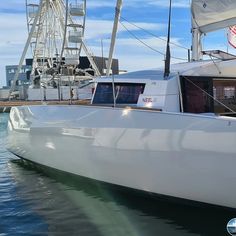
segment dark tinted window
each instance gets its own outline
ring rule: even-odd
[[[214,111],[217,113],[224,113],[231,112],[226,107],[222,106],[219,102],[223,103],[225,105],[233,110],[236,110],[236,80],[231,79],[228,79],[228,80],[224,78],[222,79],[213,80],[213,95],[214,97],[217,101],[214,102]]]
[[[183,93],[183,97],[184,109],[185,112],[194,113],[204,113],[213,112],[213,102],[211,97],[206,94],[212,94],[212,78],[206,77],[183,77],[182,81],[183,85],[182,89]]]
[[[115,83],[115,89],[116,103],[119,104],[137,104],[138,100],[140,94],[142,94],[144,90],[145,84],[135,83]],[[114,103],[113,92],[113,88],[112,83],[98,83],[94,97],[93,102],[93,104],[112,104]]]

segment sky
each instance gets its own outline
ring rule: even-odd
[[[122,24],[119,24],[119,28],[114,56],[119,59],[120,69],[130,71],[161,67],[164,59],[163,55],[157,52],[165,53],[165,49],[166,45],[165,41],[154,37],[154,35],[166,40],[167,30],[168,8],[169,0],[123,0],[122,16],[121,20]],[[2,0],[0,3],[0,87],[5,86],[5,65],[11,65],[18,64],[28,36],[26,18],[25,0]],[[111,35],[115,10],[116,0],[87,0],[87,17],[85,33],[85,42],[88,48],[92,51],[94,55],[102,56],[101,41],[104,43],[104,56],[108,56]],[[172,11],[171,34],[171,41],[176,44],[171,46],[172,63],[187,61],[187,50],[174,45],[178,45],[187,48],[191,48],[191,27],[190,0],[172,0],[173,7]],[[203,41],[204,47],[208,49],[221,49],[226,51],[228,46],[225,31],[218,32],[209,34]],[[133,33],[137,37],[149,47],[146,46],[133,37]],[[146,31],[144,31],[129,23],[133,23]],[[129,32],[122,26],[123,23],[128,28]],[[26,57],[31,57],[30,49]],[[31,0],[31,2],[39,2],[39,0]],[[236,53],[232,48],[231,53]],[[150,47],[156,50],[151,50]]]

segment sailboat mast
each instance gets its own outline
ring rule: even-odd
[[[170,0],[169,11],[168,28],[167,44],[166,48],[165,65],[164,74],[164,78],[167,78],[169,76],[170,72],[170,61],[171,57],[170,52],[170,39],[171,23],[171,18],[172,4],[172,0]]]
[[[115,45],[117,31],[118,29],[118,25],[120,17],[122,5],[123,1],[121,0],[117,0],[116,9],[115,18],[114,22],[112,35],[110,49],[108,61],[106,75],[109,76],[111,67],[112,65],[113,54]]]
[[[198,28],[193,18],[192,21],[192,61],[197,61],[201,59],[202,59],[202,52],[201,54],[202,49],[201,38],[201,33]]]

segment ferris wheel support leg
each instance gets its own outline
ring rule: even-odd
[[[34,32],[38,21],[41,13],[43,2],[43,0],[40,1],[39,10],[35,18],[32,26],[26,43],[20,60],[16,73],[14,77],[13,82],[10,89],[8,97],[9,100],[11,96],[11,93],[15,90],[16,84],[17,79],[18,81],[19,74],[21,69],[27,52],[32,38]]]
[[[90,63],[92,67],[95,71],[96,76],[100,76],[101,75],[99,70],[89,51],[83,41],[82,43],[82,47],[86,55],[87,56]]]

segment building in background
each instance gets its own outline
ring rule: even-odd
[[[19,78],[19,79],[16,83],[17,86],[25,85],[29,85],[31,69],[31,65],[23,65],[20,71]],[[18,68],[18,65],[9,65],[7,66],[6,67],[6,87],[11,87],[12,83],[13,83],[14,77]]]

